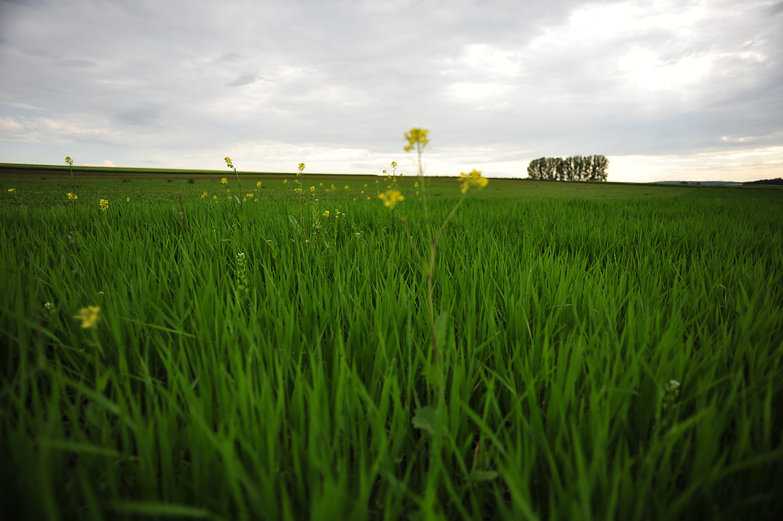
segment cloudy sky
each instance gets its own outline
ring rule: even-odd
[[[610,159],[609,181],[696,180],[744,180],[783,176],[783,1],[729,0],[586,1],[582,0],[271,0],[239,1],[141,0],[0,0],[0,162],[60,164],[70,154],[77,164],[183,168],[224,169],[223,157],[230,154],[239,170],[292,171],[304,161],[308,172],[378,173],[395,159],[406,172],[414,173],[414,159],[403,151],[403,133],[411,127],[430,128],[431,147],[424,157],[428,175],[454,175],[477,167],[490,177],[525,176],[528,162],[535,157],[604,154]]]

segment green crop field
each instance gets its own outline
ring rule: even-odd
[[[390,211],[377,196],[391,182],[385,178],[303,175],[301,187],[295,174],[163,173],[112,174],[16,169],[0,174],[0,500],[7,519],[357,519],[658,520],[783,519],[783,190],[765,189],[500,181],[463,196],[455,179],[430,180],[426,208],[415,177],[396,181],[405,198]],[[461,205],[438,238],[430,288],[427,277],[431,239],[459,200]]]

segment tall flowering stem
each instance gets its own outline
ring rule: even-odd
[[[300,226],[304,233],[306,241],[309,243],[309,238],[304,218],[304,212],[303,189],[302,178],[305,167],[305,163],[298,163],[298,170],[296,179],[297,187],[294,189],[298,196],[299,207],[300,211]]]
[[[428,135],[429,129],[413,128],[405,133],[405,138],[408,142],[408,145],[403,149],[407,152],[415,150],[417,154],[418,166],[418,174],[419,176],[423,175],[423,168],[421,159],[423,150],[427,147],[429,143]]]
[[[435,233],[429,238],[427,251],[423,254],[416,245],[406,221],[403,217],[399,218],[414,253],[422,267],[427,285],[427,310],[432,346],[432,359],[433,365],[439,365],[439,350],[438,337],[435,324],[434,293],[434,277],[436,262],[436,255],[438,240],[447,226],[464,202],[468,192],[471,188],[482,189],[490,182],[482,176],[481,172],[474,169],[469,174],[461,173],[460,178],[462,196],[449,213]],[[405,199],[399,190],[393,189],[380,194],[379,197],[390,210],[394,212],[396,205]]]
[[[73,160],[70,156],[66,156],[64,161],[68,164],[71,178],[72,180],[72,187],[73,191],[67,194],[69,202],[71,203],[71,208],[75,222],[75,206],[78,196],[76,195],[75,180],[73,173]],[[67,206],[66,208],[66,219],[67,217]]]
[[[227,167],[232,168],[234,172],[237,179],[239,191],[237,192],[242,195],[242,191],[240,178],[231,158],[228,156],[224,158],[224,159],[227,165]],[[239,200],[240,207],[242,207],[242,200]]]
[[[70,156],[66,156],[65,158],[65,162],[69,165],[70,174],[72,181],[73,193],[75,194],[76,192],[74,175],[73,174],[73,160]]]
[[[407,152],[415,150],[417,157],[417,163],[418,167],[417,174],[422,193],[422,198],[425,214],[425,218],[429,224],[429,213],[426,195],[426,190],[423,173],[422,153],[429,144],[428,134],[429,130],[421,128],[412,128],[407,132],[405,132],[404,137],[408,144],[403,148]]]

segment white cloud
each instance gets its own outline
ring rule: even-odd
[[[98,124],[87,115],[72,115],[59,119],[43,116],[29,118],[25,117],[0,117],[0,141],[38,143],[50,142],[56,143],[103,142],[117,136],[117,133]]]
[[[610,159],[609,176],[611,181],[629,181],[644,182],[667,181],[703,181],[720,180],[741,182],[751,179],[768,179],[781,177],[783,173],[783,146],[748,148],[740,150],[698,153],[694,154],[646,156],[642,155],[626,156],[618,156]],[[748,172],[754,172],[752,177],[748,178]]]

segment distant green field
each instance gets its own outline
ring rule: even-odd
[[[201,171],[146,169],[125,169],[101,167],[74,168],[75,185],[83,200],[96,203],[101,197],[113,201],[140,201],[177,200],[180,194],[186,200],[199,199],[205,190],[210,198],[214,195],[223,196],[227,192],[219,180],[225,176],[231,182],[228,186],[238,195],[239,189],[231,171]],[[511,180],[495,180],[476,196],[480,198],[557,198],[612,199],[680,196],[699,190],[725,190],[720,188],[667,185],[663,186],[614,183],[571,183]],[[64,195],[74,188],[67,167],[28,165],[0,165],[0,201],[37,205],[49,205],[68,202]],[[347,201],[375,199],[379,191],[385,190],[387,183],[383,176],[367,175],[305,174],[305,189],[315,186],[321,199]],[[256,198],[280,200],[297,198],[289,184],[296,178],[295,173],[239,173],[244,192],[253,191],[258,180],[263,184]],[[457,178],[437,178],[430,178],[432,196],[456,197],[461,193]],[[407,193],[415,192],[416,176],[401,176],[397,182]],[[8,194],[7,188],[17,188],[15,195]],[[326,191],[333,184],[336,190]]]
[[[433,287],[441,363],[433,365],[426,279],[413,249],[426,251],[433,232],[460,199],[456,179],[431,179],[427,209],[414,177],[396,181],[405,199],[391,212],[377,197],[393,182],[384,178],[303,175],[301,207],[293,174],[241,175],[242,190],[229,172],[115,177],[77,171],[75,205],[65,197],[75,184],[67,173],[4,171],[0,177],[0,504],[9,519],[453,519],[574,520],[783,519],[783,190],[768,189],[558,183],[491,180],[486,189],[469,194],[438,241]]]

